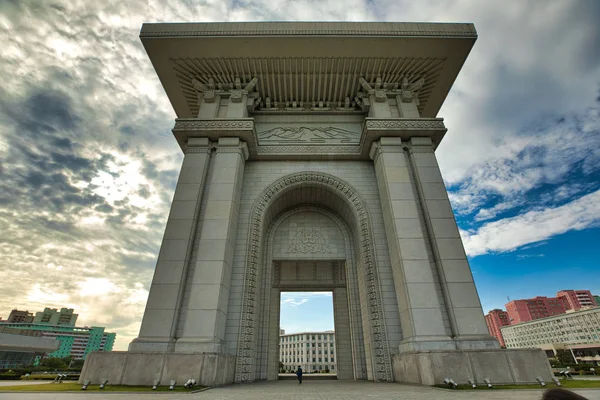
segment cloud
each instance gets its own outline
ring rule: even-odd
[[[502,252],[514,250],[528,244],[536,243],[571,230],[579,230],[600,226],[600,189],[561,206],[532,211],[513,217],[490,222],[475,230],[461,232],[464,245],[468,256],[475,256],[495,252]]]
[[[294,307],[304,304],[310,300],[306,298],[301,298],[303,299],[286,299],[281,301],[281,304],[284,305],[288,305]]]
[[[287,305],[285,306],[295,307],[299,306],[308,302],[312,299],[327,298],[332,298],[332,292],[281,292],[281,306]]]

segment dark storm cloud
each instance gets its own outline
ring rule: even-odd
[[[27,99],[22,110],[19,114],[29,117],[27,122],[38,122],[42,125],[34,125],[29,128],[33,133],[49,127],[54,130],[73,130],[76,126],[78,119],[71,106],[71,99],[63,93],[56,91],[46,91],[39,89]]]

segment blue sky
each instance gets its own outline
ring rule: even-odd
[[[600,4],[597,0],[482,1],[476,0],[205,0],[201,1],[109,0],[98,2],[14,0],[0,2],[0,81],[0,316],[6,317],[13,307],[38,310],[46,306],[76,308],[81,325],[102,325],[118,333],[116,349],[125,349],[138,331],[182,156],[170,131],[175,115],[138,38],[142,22],[308,20],[474,22],[480,36],[441,110],[448,132],[436,153],[449,192],[485,311],[505,305],[506,299],[553,294],[562,288],[587,289],[600,294],[600,259],[596,245],[600,240]],[[318,316],[327,296],[295,296],[297,316]]]

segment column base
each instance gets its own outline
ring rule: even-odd
[[[401,341],[399,345],[399,352],[402,353],[426,351],[456,350],[456,344],[451,337],[441,335],[437,336],[421,336],[408,338]]]
[[[174,351],[177,353],[186,353],[190,352],[199,353],[222,353],[223,348],[223,344],[220,340],[197,338],[179,338],[175,344]]]
[[[428,385],[443,384],[444,378],[450,378],[459,384],[467,384],[469,379],[474,379],[478,385],[485,385],[484,379],[490,379],[492,384],[512,384],[537,383],[536,377],[540,377],[549,383],[553,376],[551,368],[544,351],[537,349],[510,349],[508,350],[467,350],[415,352],[394,355],[392,359],[392,368],[395,381],[409,383]]]
[[[167,337],[152,337],[146,338],[142,337],[138,337],[132,341],[129,345],[128,350],[132,352],[157,352],[162,353],[173,352],[175,344],[175,339]]]
[[[499,343],[495,338],[490,335],[462,335],[454,337],[456,344],[456,348],[459,350],[498,350],[502,348]]]

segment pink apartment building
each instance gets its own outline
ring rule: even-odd
[[[537,296],[537,297],[530,299],[513,300],[505,305],[509,317],[509,321],[511,325],[519,323],[552,316],[565,313],[567,309],[567,306],[564,300],[559,298],[549,298],[545,296]]]
[[[486,323],[489,331],[491,335],[495,337],[499,342],[502,347],[505,347],[505,343],[501,331],[501,327],[510,325],[509,317],[507,312],[503,310],[499,309],[494,309],[489,312],[485,317]]]
[[[578,310],[582,308],[589,307],[594,307],[598,305],[592,293],[588,290],[562,290],[557,293],[557,298],[561,299],[566,305],[566,309],[571,310]]]

